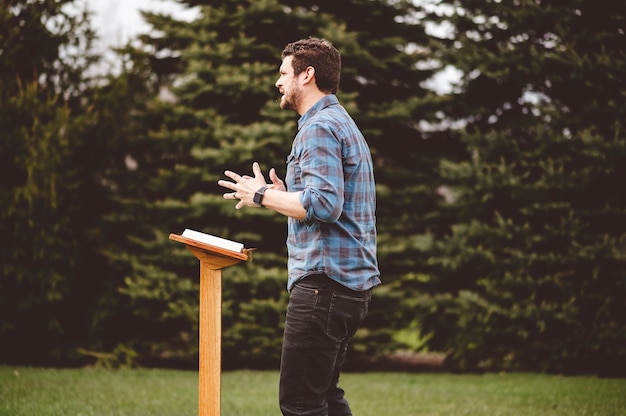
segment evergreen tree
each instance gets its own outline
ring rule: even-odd
[[[441,171],[453,201],[444,207],[456,220],[447,238],[431,250],[435,273],[416,287],[424,293],[416,303],[423,332],[430,334],[429,347],[449,352],[449,363],[460,369],[515,369],[569,372],[623,372],[626,355],[626,303],[626,199],[620,188],[626,177],[625,109],[622,103],[626,86],[623,75],[626,63],[624,44],[626,24],[619,2],[597,2],[577,0],[565,4],[533,0],[513,2],[460,0],[439,2],[439,15],[431,14],[428,19],[436,23],[449,22],[452,32],[435,41],[433,51],[442,64],[456,66],[464,74],[444,112],[450,121],[463,122],[464,128],[448,132],[460,136],[468,149],[464,162],[443,162]]]
[[[169,16],[145,13],[145,17],[160,33],[140,36],[154,75],[163,94],[150,105],[157,110],[146,121],[149,127],[145,137],[134,137],[128,153],[137,164],[134,181],[124,176],[118,184],[120,190],[141,213],[141,225],[134,229],[130,242],[117,248],[115,257],[123,260],[129,271],[121,291],[133,302],[134,311],[145,311],[137,323],[138,335],[131,343],[143,357],[169,356],[190,359],[195,357],[196,334],[194,289],[198,272],[196,259],[166,237],[190,228],[236,240],[257,249],[253,262],[224,270],[224,365],[275,366],[279,358],[286,297],[285,218],[262,209],[242,213],[221,197],[225,190],[216,185],[226,169],[250,174],[252,161],[258,161],[266,173],[272,166],[284,177],[285,160],[296,132],[297,114],[279,110],[276,83],[281,51],[285,44],[307,36],[327,37],[343,53],[343,70],[339,98],[355,118],[373,149],[378,187],[380,258],[384,281],[393,281],[424,258],[405,258],[399,251],[415,246],[406,240],[427,229],[429,220],[415,216],[415,212],[426,212],[436,207],[435,179],[436,157],[445,149],[440,143],[428,142],[416,126],[416,120],[436,116],[420,83],[432,75],[432,70],[420,70],[416,64],[427,57],[419,44],[427,40],[422,28],[403,18],[415,12],[410,2],[363,1],[329,2],[233,1],[189,2],[184,3],[199,8],[199,17],[191,22],[179,22]],[[374,340],[391,349],[393,328],[405,326],[395,310],[400,300],[381,289],[373,305],[367,329],[361,333],[370,340],[354,347],[360,351],[372,350]],[[438,228],[436,217],[431,223]]]
[[[0,354],[5,361],[36,362],[62,358],[85,330],[87,323],[74,318],[83,314],[84,301],[72,290],[80,282],[87,265],[83,261],[88,257],[89,245],[83,243],[83,228],[93,218],[84,209],[89,196],[86,173],[87,167],[76,155],[84,145],[88,122],[84,116],[80,94],[86,87],[82,72],[96,59],[88,53],[93,34],[86,23],[86,14],[72,7],[70,1],[4,1],[0,6],[0,139],[0,230],[3,236],[0,253]]]

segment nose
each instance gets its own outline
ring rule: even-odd
[[[279,77],[275,83],[275,87],[279,90],[282,84],[281,79],[282,79],[282,75],[281,77]]]

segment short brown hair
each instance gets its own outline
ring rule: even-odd
[[[339,86],[341,67],[341,57],[339,52],[328,40],[311,37],[307,39],[303,39],[290,43],[283,49],[281,57],[283,59],[287,56],[293,56],[292,64],[294,71],[294,75],[298,75],[311,65],[315,70],[315,77],[317,86],[321,92],[336,94]]]

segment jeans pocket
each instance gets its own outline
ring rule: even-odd
[[[369,302],[369,297],[355,297],[343,294],[334,293],[331,299],[327,323],[327,327],[326,331],[328,336],[340,342],[354,335],[367,314]]]
[[[297,283],[292,290],[290,296],[285,323],[284,336],[284,342],[290,346],[305,345],[310,342],[311,329],[316,319],[315,313],[318,308],[318,291],[314,288],[307,287]]]

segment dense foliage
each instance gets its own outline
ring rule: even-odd
[[[447,117],[465,124],[457,133],[467,147],[467,157],[457,163],[442,160],[441,176],[452,197],[449,206],[453,220],[449,236],[436,242],[431,258],[436,270],[417,289],[428,296],[414,298],[423,331],[433,334],[429,346],[449,352],[449,361],[461,369],[525,369],[570,372],[614,372],[626,363],[626,304],[622,300],[626,292],[626,198],[620,189],[626,178],[626,112],[624,108],[626,51],[624,47],[626,23],[615,2],[600,7],[596,2],[582,0],[556,4],[533,0],[510,3],[497,1],[464,1],[446,2],[448,13],[440,19],[450,23],[451,33],[436,42],[438,59],[463,71],[453,102],[444,110]]]
[[[0,353],[7,359],[19,358],[34,361],[49,355],[63,355],[67,353],[66,347],[75,348],[76,339],[88,330],[89,323],[76,317],[86,315],[91,301],[84,276],[88,276],[88,263],[90,259],[88,232],[99,215],[98,210],[91,211],[98,187],[94,188],[91,159],[86,157],[93,149],[86,139],[89,123],[81,98],[85,86],[83,72],[96,59],[88,53],[93,36],[84,13],[70,7],[70,1],[43,2],[3,1],[0,6],[0,228],[2,235],[0,253]]]
[[[432,70],[419,70],[414,63],[423,58],[423,52],[407,52],[406,44],[427,39],[422,27],[395,20],[413,12],[408,2],[393,6],[383,2],[357,2],[323,5],[282,2],[224,1],[201,5],[198,19],[186,24],[161,15],[146,14],[146,19],[159,29],[159,33],[142,36],[146,59],[166,99],[154,100],[158,110],[143,123],[150,139],[129,154],[137,163],[137,173],[143,178],[137,185],[148,192],[135,193],[135,185],[124,176],[118,186],[122,190],[130,186],[129,199],[141,197],[130,204],[144,210],[147,220],[136,231],[131,245],[120,246],[119,258],[124,257],[131,270],[120,291],[132,300],[132,309],[144,311],[136,324],[142,332],[132,344],[143,356],[150,355],[157,339],[164,344],[156,348],[184,361],[196,351],[189,349],[189,339],[194,340],[197,327],[185,325],[198,310],[188,308],[195,288],[179,276],[193,277],[198,274],[195,259],[185,260],[188,253],[167,240],[168,233],[190,228],[244,242],[248,247],[257,247],[253,263],[224,271],[224,365],[276,366],[279,358],[286,297],[285,218],[266,210],[235,210],[216,183],[226,169],[249,174],[253,160],[259,161],[266,173],[273,166],[284,176],[285,159],[296,131],[297,114],[280,110],[277,104],[278,93],[274,85],[277,78],[281,50],[286,43],[309,35],[330,38],[342,52],[344,68],[340,98],[353,114],[373,147],[380,191],[379,199],[382,241],[395,241],[400,233],[411,234],[416,230],[400,228],[392,213],[399,195],[406,199],[412,195],[426,207],[435,198],[428,194],[424,171],[433,173],[437,165],[413,124],[423,110],[428,92],[419,85],[432,74]],[[390,314],[373,312],[356,350],[365,351],[394,348],[394,331],[405,324]],[[382,295],[380,311],[393,310],[399,299]],[[420,185],[406,188],[398,180],[403,167],[410,170],[401,181]],[[395,213],[407,217],[413,214],[414,203]],[[393,266],[386,269],[387,280],[394,279]],[[420,162],[424,166],[416,172],[411,168]],[[380,257],[398,255],[392,249]],[[381,28],[374,33],[366,29],[371,27]]]
[[[445,351],[452,369],[508,369],[583,372],[609,371],[626,358],[625,320],[626,200],[619,188],[625,178],[626,144],[624,137],[624,19],[613,6],[600,8],[586,0],[577,0],[566,6],[523,0],[515,2],[457,0],[432,2],[350,0],[338,2],[256,0],[180,1],[199,12],[191,22],[146,12],[143,17],[156,29],[118,50],[120,68],[99,79],[89,79],[91,32],[82,13],[68,7],[72,2],[16,0],[2,3],[0,33],[0,230],[4,236],[0,260],[0,354],[6,362],[87,363],[194,366],[197,357],[198,261],[167,235],[191,228],[233,239],[257,248],[253,262],[224,269],[223,350],[224,367],[277,367],[287,295],[286,290],[285,218],[264,209],[235,210],[216,183],[226,168],[248,174],[253,160],[284,175],[285,159],[296,131],[297,114],[279,110],[275,84],[283,45],[308,35],[329,38],[342,52],[344,66],[339,97],[362,129],[372,149],[377,178],[379,257],[384,285],[377,289],[365,325],[352,346],[354,359],[404,349]],[[427,81],[440,69],[454,67],[462,76],[449,93],[429,91]]]

